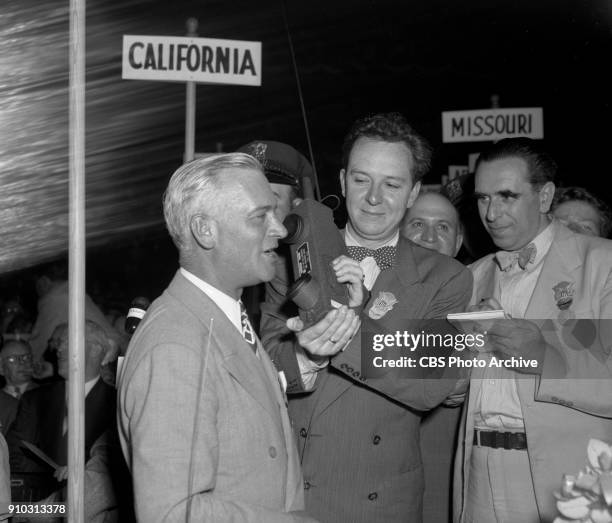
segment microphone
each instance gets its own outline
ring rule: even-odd
[[[148,298],[140,296],[135,298],[131,303],[125,322],[125,332],[130,336],[132,336],[141,320],[144,316],[150,304]]]

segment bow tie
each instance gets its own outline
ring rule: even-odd
[[[396,246],[385,246],[375,250],[363,247],[355,246],[347,246],[349,256],[359,262],[360,262],[367,257],[373,257],[381,271],[392,267],[396,252]]]
[[[529,263],[533,263],[536,257],[537,249],[533,242],[518,251],[499,251],[495,255],[500,268],[503,271],[509,271],[517,262],[519,267],[524,271]]]

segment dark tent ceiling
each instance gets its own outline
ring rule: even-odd
[[[351,121],[369,112],[402,111],[435,146],[436,160],[428,181],[436,183],[449,164],[464,163],[467,153],[478,150],[478,144],[442,145],[440,111],[488,108],[493,94],[499,95],[501,107],[544,107],[545,142],[560,164],[562,173],[568,182],[584,185],[609,200],[601,188],[609,167],[607,153],[610,143],[610,60],[612,48],[612,4],[607,0],[559,2],[555,0],[520,1],[364,0],[287,2],[287,12],[302,81],[316,164],[324,194],[335,192],[341,139]],[[87,234],[88,246],[112,246],[136,234],[164,235],[159,201],[170,174],[181,163],[184,131],[184,84],[121,80],[121,43],[123,34],[184,35],[186,18],[194,16],[200,20],[199,36],[263,41],[263,86],[257,87],[198,85],[196,151],[214,151],[219,142],[227,152],[255,138],[282,140],[308,152],[280,0],[193,1],[89,0],[87,4]],[[3,0],[0,9],[0,134],[0,235],[0,272],[31,266],[67,250],[68,52],[68,0]]]

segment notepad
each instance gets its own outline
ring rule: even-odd
[[[460,313],[452,313],[447,315],[447,320],[466,321],[479,321],[499,319],[505,319],[505,310],[483,310],[481,311],[468,312]]]

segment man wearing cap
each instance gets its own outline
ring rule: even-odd
[[[303,182],[306,178],[310,184],[314,173],[311,164],[303,155],[290,145],[275,141],[255,140],[239,148],[237,152],[242,152],[250,155],[257,159],[264,168],[264,173],[269,183],[277,202],[276,215],[281,222],[301,200]],[[297,310],[284,298],[290,281],[291,268],[289,264],[289,250],[287,245],[281,243],[276,251],[276,274],[273,280],[263,285],[247,288],[243,294],[243,299],[250,317],[254,320],[254,324],[259,324],[260,306],[276,309],[283,303],[283,307],[289,306],[293,316]],[[264,296],[269,296],[263,304]],[[265,321],[266,315],[261,318]]]
[[[423,474],[419,446],[419,427],[422,411],[431,409],[441,402],[454,386],[452,380],[398,379],[387,373],[375,378],[363,375],[359,334],[347,345],[330,336],[325,320],[303,330],[300,320],[292,317],[287,325],[298,333],[292,338],[288,337],[286,324],[263,309],[262,339],[273,360],[284,372],[288,383],[289,409],[298,439],[298,447],[302,463],[307,510],[320,520],[338,523],[392,523],[421,521]],[[471,292],[471,275],[463,266],[451,258],[421,247],[399,236],[399,226],[406,209],[413,203],[420,189],[420,180],[429,166],[430,148],[399,113],[375,115],[357,122],[346,137],[340,181],[349,216],[344,236],[350,254],[360,261],[369,298],[363,306],[362,324],[374,332],[391,333],[406,329],[419,333],[432,320],[445,318],[447,313],[461,311],[467,303]]]
[[[277,216],[282,221],[291,210],[296,203],[296,198],[299,198],[305,177],[311,182],[313,177],[313,170],[311,164],[303,155],[290,145],[275,141],[255,140],[239,148],[236,152],[243,152],[256,158],[263,166],[265,175],[277,200]]]

